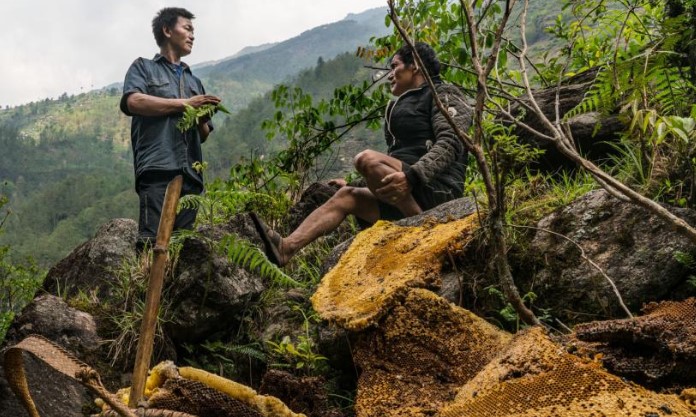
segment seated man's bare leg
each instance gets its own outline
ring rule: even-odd
[[[368,187],[375,197],[384,202],[392,205],[396,207],[406,216],[411,216],[419,214],[423,211],[414,198],[410,190],[405,189],[407,183],[403,184],[401,192],[398,197],[387,198],[378,191],[384,186],[383,180],[387,175],[399,172],[402,172],[402,162],[397,159],[376,151],[370,150],[365,150],[356,155],[354,162],[356,169],[366,180]]]
[[[325,203],[314,211],[302,222],[298,228],[287,237],[282,239],[279,248],[281,264],[285,264],[301,249],[319,237],[336,229],[348,214],[352,214],[368,222],[373,223],[379,219],[379,207],[376,199],[368,188],[346,186],[341,188]]]

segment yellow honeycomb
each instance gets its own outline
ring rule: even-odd
[[[335,267],[325,275],[312,299],[313,307],[322,318],[350,330],[362,330],[380,318],[396,300],[403,297],[409,288],[439,285],[439,275],[446,250],[453,245],[461,245],[471,240],[478,223],[475,215],[463,219],[443,224],[430,223],[417,227],[402,227],[386,221],[380,221],[370,228],[358,234],[352,244]]]

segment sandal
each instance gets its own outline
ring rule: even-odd
[[[267,226],[258,216],[255,212],[248,212],[252,220],[256,230],[264,245],[264,251],[269,261],[278,266],[283,266],[284,264],[281,260],[280,247],[282,243],[282,236]]]

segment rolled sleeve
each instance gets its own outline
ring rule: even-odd
[[[130,95],[134,93],[147,93],[147,75],[144,63],[142,58],[137,58],[132,64],[128,70],[125,77],[123,89],[123,94],[120,101],[120,110],[125,114],[132,117],[133,115],[129,110],[127,104],[127,100]]]

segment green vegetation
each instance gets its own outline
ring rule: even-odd
[[[8,257],[10,246],[4,245],[0,247],[0,343],[4,340],[5,334],[15,315],[32,299],[42,283],[45,273],[39,269],[30,257],[19,262],[10,261]],[[5,222],[12,213],[5,208],[9,198],[0,192],[0,234],[2,234]]]
[[[185,132],[193,127],[198,125],[199,121],[203,119],[208,120],[212,118],[218,111],[228,114],[231,113],[220,103],[216,105],[209,104],[196,108],[185,104],[185,110],[183,116],[179,121],[176,126],[181,132]]]
[[[148,287],[148,267],[152,262],[152,252],[143,252],[142,256],[124,259],[119,268],[115,271],[115,279],[110,284],[110,297],[107,301],[94,298],[85,300],[82,296],[68,300],[69,304],[76,307],[80,303],[80,308],[97,316],[103,318],[102,331],[109,342],[108,347],[108,355],[111,361],[111,365],[124,370],[132,366],[132,360],[135,356],[140,331],[140,327],[145,310],[145,297]],[[174,282],[169,278],[163,290],[157,317],[154,342],[155,346],[155,355],[162,351],[165,341],[163,330],[163,324],[171,319],[172,312],[170,299],[168,295]],[[176,258],[176,249],[171,248],[169,257]]]
[[[300,371],[303,374],[312,376],[326,372],[326,364],[327,358],[315,352],[315,343],[311,337],[304,335],[300,335],[294,343],[289,336],[285,336],[280,342],[268,342],[271,349],[271,354],[276,361],[270,366],[280,368],[293,368]]]

